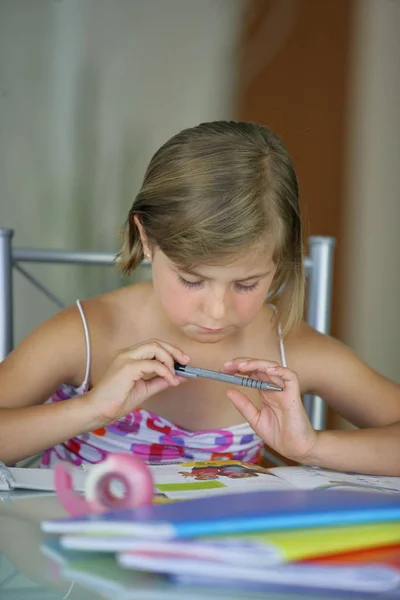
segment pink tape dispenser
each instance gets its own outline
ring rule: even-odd
[[[56,494],[61,505],[71,516],[78,516],[125,508],[134,508],[151,503],[154,491],[153,479],[150,471],[140,458],[122,453],[112,453],[103,462],[91,467],[86,477],[83,496],[74,490],[72,476],[68,466],[57,464],[54,471]]]

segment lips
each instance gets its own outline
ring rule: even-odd
[[[207,328],[200,326],[197,327],[202,331],[209,333],[220,333],[224,331],[224,328],[220,328],[216,329]]]

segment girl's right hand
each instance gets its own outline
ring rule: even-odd
[[[93,410],[94,429],[109,425],[133,411],[149,397],[171,386],[177,386],[186,379],[177,377],[174,372],[174,361],[185,364],[191,359],[178,348],[167,343],[156,340],[150,340],[120,351],[112,362],[103,377],[84,398],[85,402],[91,402],[91,413]]]

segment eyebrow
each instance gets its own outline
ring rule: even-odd
[[[239,283],[249,281],[253,279],[255,279],[262,278],[270,274],[272,269],[262,273],[252,275],[244,278],[235,280],[235,281]],[[188,269],[179,269],[183,272],[193,276],[198,277],[201,279],[205,280],[209,280],[211,278],[208,278],[195,272],[194,270]]]

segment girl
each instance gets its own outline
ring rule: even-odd
[[[141,189],[128,215],[119,265],[127,275],[146,257],[151,260],[153,281],[132,285],[81,303],[57,314],[31,333],[0,366],[0,459],[9,464],[43,450],[42,466],[52,466],[59,460],[76,464],[101,462],[109,451],[127,451],[155,463],[186,460],[237,459],[257,463],[264,443],[289,459],[311,465],[378,474],[400,475],[400,387],[373,371],[340,342],[316,332],[302,322],[304,291],[302,240],[297,183],[292,163],[284,145],[270,130],[252,123],[214,122],[180,132],[159,149],[150,162]],[[188,381],[173,374],[173,361],[263,379],[285,388],[282,392],[237,388],[203,379]],[[306,393],[316,394],[361,429],[349,431],[313,431],[300,397]]]

